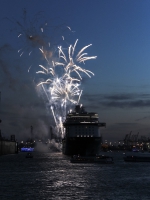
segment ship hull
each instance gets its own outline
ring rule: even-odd
[[[78,155],[76,154],[83,155],[94,155],[99,154],[101,147],[101,137],[83,137],[68,137],[64,139],[63,138],[62,144],[62,148],[63,154],[68,155]]]

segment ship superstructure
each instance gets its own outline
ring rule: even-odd
[[[63,125],[65,129],[65,133],[64,137],[62,141],[62,149],[64,154],[67,155],[72,155],[76,154],[85,155],[95,155],[99,153],[101,145],[101,140],[100,127],[105,127],[107,123],[101,123],[99,122],[99,118],[97,113],[91,112],[89,113],[84,110],[84,107],[80,106],[81,105],[76,105],[74,111],[67,114],[66,119]]]

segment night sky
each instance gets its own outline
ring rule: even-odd
[[[49,127],[52,122],[46,107],[44,99],[38,92],[35,84],[39,77],[36,73],[39,69],[39,65],[44,62],[42,57],[38,48],[46,42],[51,42],[51,47],[49,53],[51,57],[57,52],[57,46],[61,45],[67,49],[70,44],[74,44],[77,38],[79,40],[76,47],[77,52],[86,45],[93,44],[85,51],[90,56],[97,56],[97,58],[92,60],[87,61],[81,66],[91,71],[96,75],[89,79],[84,73],[81,87],[83,91],[80,103],[84,105],[87,111],[94,112],[98,112],[101,122],[106,122],[106,128],[102,129],[103,137],[109,141],[121,140],[131,131],[135,134],[150,136],[150,126],[149,122],[150,118],[150,0],[143,0],[83,0],[0,0],[0,83],[1,99],[0,118],[2,119],[1,128],[3,136],[8,137],[12,134],[15,134],[18,140],[29,137],[30,131],[30,126],[34,126],[34,131],[40,136],[49,134]],[[27,34],[33,34],[37,36],[33,42],[26,37]],[[40,27],[47,23],[43,34],[41,34]],[[20,57],[18,50],[24,48],[24,54]],[[61,40],[64,35],[65,41]],[[18,38],[19,33],[23,35]],[[33,51],[30,56],[29,51]]]

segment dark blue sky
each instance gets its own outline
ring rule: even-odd
[[[138,131],[140,135],[150,136],[150,127],[149,123],[150,117],[150,11],[150,1],[148,0],[89,0],[27,0],[0,0],[0,18],[1,22],[0,31],[0,89],[2,93],[1,114],[3,121],[1,125],[2,132],[5,135],[15,134],[19,139],[19,135],[29,135],[31,122],[34,126],[39,127],[39,132],[48,132],[48,125],[50,122],[47,116],[44,101],[38,95],[32,83],[34,78],[34,73],[38,66],[42,61],[37,52],[36,45],[32,45],[29,41],[25,39],[19,40],[17,36],[19,32],[27,33],[29,27],[34,27],[37,31],[42,23],[46,21],[49,26],[45,33],[45,41],[52,40],[53,51],[56,51],[57,46],[62,44],[61,37],[64,34],[66,41],[65,48],[79,39],[76,49],[78,50],[89,44],[93,45],[86,50],[89,56],[97,56],[96,60],[87,61],[84,67],[94,72],[95,76],[90,79],[85,77],[82,84],[83,92],[81,103],[85,105],[87,110],[98,112],[101,120],[107,123],[107,128],[102,130],[104,138],[110,140],[123,139],[125,135],[132,130],[135,135]],[[17,52],[21,45],[25,47],[25,53],[20,58]],[[32,49],[34,51],[33,55],[29,57],[26,53]],[[31,74],[27,72],[30,65],[34,66]],[[23,17],[23,9],[26,9],[26,22]],[[70,26],[72,31],[68,31],[65,27]]]

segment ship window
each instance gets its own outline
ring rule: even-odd
[[[86,136],[89,137],[89,135]]]
[[[86,137],[86,135],[83,136]]]
[[[76,136],[79,137],[79,135]]]
[[[93,135],[90,136],[93,137]]]
[[[82,138],[82,135],[81,136]]]

